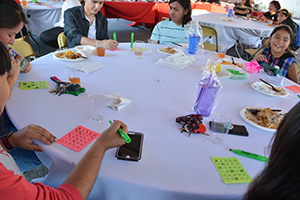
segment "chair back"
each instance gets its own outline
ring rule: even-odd
[[[245,49],[244,51],[250,55],[249,59],[247,56],[246,60],[251,61],[253,61],[258,54],[269,44],[270,38],[268,38],[262,46],[258,49]]]
[[[24,58],[29,57],[33,57],[35,60],[35,54],[33,50],[33,49],[30,44],[23,40],[17,40],[19,41],[14,41],[16,42],[12,45],[9,45],[9,46],[24,57]]]
[[[68,48],[68,45],[67,38],[64,34],[64,32],[61,32],[58,36],[57,40],[60,51],[61,50],[65,48]]]
[[[204,49],[212,51],[218,51],[218,38],[216,29],[212,27],[204,25],[201,25],[202,29],[203,35],[209,37],[209,38],[214,37],[216,38],[216,44],[206,43],[208,42],[203,42],[204,48]]]

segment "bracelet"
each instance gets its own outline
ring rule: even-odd
[[[13,133],[13,131],[10,131],[6,133],[5,132],[5,136],[1,138],[1,142],[2,142],[4,148],[9,151],[13,150],[15,147],[12,146],[8,139],[9,139],[9,138]]]

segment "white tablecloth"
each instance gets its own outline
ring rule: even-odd
[[[48,5],[40,5],[33,3],[28,3],[27,6],[29,6],[24,8],[25,13],[29,22],[30,23],[26,25],[29,31],[33,32],[34,34],[38,36],[44,31],[53,27],[53,26],[56,22],[60,21],[62,16],[61,11],[62,5],[63,3],[58,1],[54,2],[55,1],[49,1],[48,0]],[[47,1],[40,1],[46,3]]]
[[[108,150],[105,155],[95,184],[88,199],[131,200],[148,200],[217,199],[221,200],[230,199],[240,199],[249,184],[225,184],[211,161],[210,157],[238,157],[241,163],[253,179],[264,166],[263,162],[236,155],[228,149],[240,149],[263,155],[268,155],[266,150],[273,133],[264,131],[247,124],[239,115],[241,109],[250,106],[268,107],[276,108],[280,99],[264,95],[251,88],[241,80],[221,79],[222,89],[219,104],[215,112],[226,114],[232,117],[234,123],[246,126],[250,137],[228,135],[223,145],[219,146],[209,142],[206,135],[192,134],[190,138],[184,133],[180,133],[181,124],[175,123],[175,117],[190,114],[196,99],[196,84],[201,76],[202,69],[208,58],[217,59],[216,53],[205,51],[204,55],[195,55],[196,62],[182,71],[178,71],[154,64],[157,60],[167,56],[157,52],[153,54],[146,53],[143,60],[136,59],[133,51],[129,51],[130,43],[120,43],[120,51],[106,51],[106,57],[88,56],[90,61],[98,61],[108,66],[90,74],[81,73],[81,85],[86,88],[86,92],[77,97],[72,95],[64,95],[57,97],[46,89],[24,91],[19,90],[18,83],[24,81],[49,81],[49,89],[54,88],[55,84],[49,78],[54,75],[63,80],[67,79],[67,70],[64,66],[70,63],[57,60],[49,54],[32,62],[32,72],[20,75],[7,104],[7,110],[14,124],[19,128],[31,124],[37,124],[47,129],[59,138],[68,133],[76,127],[80,125],[100,133],[109,126],[108,120],[118,119],[124,121],[128,126],[129,130],[141,132],[145,134],[142,157],[139,162],[122,161],[115,158],[115,149]],[[49,175],[39,181],[56,187],[61,184],[73,167],[85,153],[90,145],[79,152],[74,151],[55,143],[51,145],[40,144],[44,147],[45,153],[37,153],[46,166],[50,167]],[[87,96],[92,93],[105,93],[103,94],[118,93],[133,101],[129,106],[119,111],[107,107],[103,108],[104,121],[100,124],[89,121]],[[284,85],[294,85],[291,81],[285,80]],[[210,117],[206,117],[203,122],[207,126]],[[271,77],[262,72],[261,76],[266,79]],[[299,101],[295,97],[291,107]]]
[[[218,13],[212,13],[202,10],[192,10],[192,20],[198,20],[200,24],[209,26],[213,27],[217,30],[218,34],[218,40],[219,44],[226,44],[229,48],[233,46],[238,39],[242,44],[248,45],[255,46],[255,47],[261,43],[261,37],[269,37],[271,33],[275,26],[270,27],[265,23],[259,21],[245,20],[242,18],[235,18],[231,21],[225,21],[221,20],[221,17],[227,17],[227,15]],[[211,40],[215,43],[215,39]]]

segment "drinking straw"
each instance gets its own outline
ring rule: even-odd
[[[133,48],[134,34],[135,33],[131,33],[131,48]]]
[[[115,32],[114,31],[113,36],[114,40],[117,41],[117,37]]]

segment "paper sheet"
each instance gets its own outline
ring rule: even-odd
[[[78,152],[79,151],[81,150],[97,138],[100,134],[91,130],[88,129],[80,125],[79,126],[58,140],[56,142],[73,150]]]
[[[247,183],[252,182],[252,179],[248,174],[244,168],[236,157],[211,157],[211,159],[213,162],[221,177],[226,184],[237,183]]]
[[[65,67],[70,68],[87,73],[88,74],[92,72],[96,71],[105,67],[107,66],[105,65],[100,62],[85,61],[81,61],[83,62],[72,63],[65,66]]]
[[[291,85],[293,86],[287,86],[284,88],[291,90],[291,91],[296,93],[300,93],[300,87],[296,85]]]

